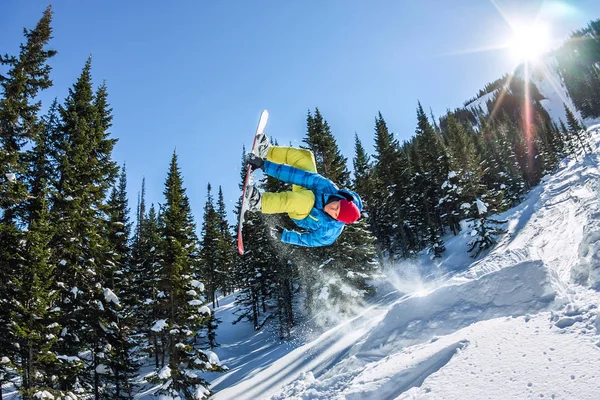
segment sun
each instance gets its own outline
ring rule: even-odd
[[[514,34],[509,46],[511,50],[512,55],[516,62],[520,63],[525,62],[533,62],[538,61],[540,57],[550,49],[550,39],[549,30],[546,25],[538,24],[534,24],[527,26],[520,26],[513,29]]]

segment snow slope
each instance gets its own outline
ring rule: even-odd
[[[522,64],[515,70],[514,75],[524,80],[528,79],[534,83],[544,98],[540,102],[552,119],[557,123],[561,120],[566,122],[566,116],[564,108],[565,103],[578,119],[582,119],[580,113],[575,107],[563,81],[557,70],[555,57],[549,54],[545,58],[527,68]],[[467,108],[474,109],[481,107],[484,111],[488,110],[487,103],[492,100],[499,90],[496,90],[477,99],[466,105]],[[587,121],[591,123],[600,122],[600,118],[598,121]]]
[[[559,119],[566,121],[566,116],[563,104],[566,104],[569,108],[577,117],[581,119],[581,114],[577,111],[569,95],[561,77],[556,70],[556,59],[552,56],[547,56],[543,61],[533,66],[529,74],[529,78],[536,86],[541,94],[544,98],[541,102],[542,106],[546,109],[553,120],[558,123]],[[520,74],[522,78],[526,77],[525,69],[521,69]]]
[[[504,399],[549,398],[564,399],[600,399],[600,292],[600,150],[596,131],[595,152],[577,160],[566,159],[555,174],[544,179],[519,206],[503,214],[508,232],[490,253],[475,261],[465,256],[466,237],[460,235],[447,241],[448,255],[433,266],[441,278],[426,282],[408,282],[409,263],[400,264],[398,271],[389,271],[389,282],[399,282],[398,290],[388,291],[373,304],[351,320],[304,342],[285,343],[266,332],[252,333],[243,337],[229,337],[236,343],[225,343],[218,354],[231,370],[214,378],[215,399],[352,399],[454,399],[477,398]],[[431,263],[425,257],[416,264]]]

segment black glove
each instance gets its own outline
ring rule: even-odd
[[[247,163],[250,166],[252,171],[256,169],[262,169],[264,164],[264,160],[262,158],[258,157],[252,153],[248,154]]]
[[[270,227],[270,233],[273,238],[279,241],[281,241],[282,236],[284,229],[280,226],[277,225],[273,227]]]

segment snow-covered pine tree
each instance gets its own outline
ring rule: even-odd
[[[426,241],[425,246],[433,257],[439,257],[446,249],[442,238],[444,231],[441,216],[441,210],[439,206],[441,197],[441,186],[448,174],[449,169],[447,152],[440,137],[428,119],[419,101],[417,109],[417,125],[414,145],[419,162],[415,166],[411,165],[413,172],[419,174],[414,176],[413,187],[413,195],[419,196],[418,211],[424,220],[421,229],[425,232]],[[414,171],[416,166],[418,170]]]
[[[105,85],[101,85],[95,94],[92,89],[91,74],[91,62],[89,58],[82,72],[59,111],[61,116],[59,141],[53,146],[57,172],[52,195],[52,221],[57,230],[50,245],[56,250],[52,260],[56,268],[56,289],[59,293],[57,305],[61,311],[57,321],[62,328],[59,340],[59,357],[64,360],[63,369],[57,376],[58,386],[64,390],[70,390],[74,396],[85,396],[92,392],[99,399],[98,355],[105,344],[106,334],[101,328],[101,310],[104,302],[102,270],[105,264],[108,244],[102,233],[105,222],[105,199],[107,190],[113,185],[119,168],[111,159],[112,148],[117,140],[110,138],[107,130],[110,126],[111,111],[106,100],[107,94]],[[78,357],[81,353],[90,355],[83,358]]]
[[[372,233],[371,225],[375,222],[371,215],[371,208],[370,204],[376,204],[374,197],[374,170],[369,156],[357,135],[355,133],[355,154],[353,160],[354,171],[352,182],[352,188],[360,195],[363,202],[363,217],[357,222],[356,228],[368,232],[369,238],[365,237],[368,246],[373,246],[367,253],[375,249],[376,238]],[[374,253],[377,257],[377,252]],[[380,265],[382,263],[380,258]]]
[[[496,159],[500,171],[498,175],[501,179],[495,181],[500,183],[500,189],[504,190],[504,197],[503,208],[509,208],[519,203],[525,192],[526,185],[524,181],[514,144],[511,139],[517,130],[516,126],[510,120],[506,113],[501,119],[495,122],[490,131],[490,139],[487,144],[494,149]]]
[[[210,315],[207,324],[206,342],[209,347],[213,348],[217,346],[216,337],[216,332],[219,320],[214,316],[217,305],[218,288],[222,287],[225,275],[221,268],[222,233],[220,229],[220,223],[219,216],[215,208],[210,183],[207,184],[207,199],[205,204],[201,236],[202,234],[200,254],[200,275],[204,284],[205,284],[208,302],[212,303],[213,311]]]
[[[318,172],[322,175],[331,179],[335,179],[334,182],[343,186],[348,186],[350,181],[350,173],[347,169],[346,164],[346,159],[339,150],[328,123],[323,117],[318,108],[316,108],[313,116],[309,110],[307,120],[307,134],[303,140],[306,145],[306,148],[312,151],[316,162]]]
[[[22,207],[23,223],[27,228],[23,233],[21,245],[16,249],[20,259],[18,277],[14,280],[17,308],[12,317],[14,330],[20,352],[20,361],[17,366],[21,376],[20,392],[25,400],[35,398],[36,393],[46,391],[55,395],[62,395],[54,390],[51,375],[61,361],[57,359],[54,350],[60,328],[53,320],[51,311],[57,294],[52,289],[54,282],[54,267],[50,262],[52,251],[49,244],[54,230],[49,222],[48,187],[50,169],[48,157],[48,138],[53,127],[52,120],[56,109],[52,106],[47,116],[43,120],[43,128],[38,121],[39,127],[33,139],[34,144],[32,149],[26,152],[28,196]]]
[[[488,156],[493,157],[493,151],[483,135],[489,135],[487,122],[480,120],[483,133],[478,133],[467,130],[449,113],[447,120],[448,131],[447,135],[450,154],[450,167],[454,174],[446,184],[456,202],[454,206],[460,205],[456,212],[459,219],[467,218],[467,223],[471,230],[471,239],[469,243],[469,252],[474,251],[473,257],[477,257],[481,252],[492,246],[495,242],[495,236],[505,232],[498,226],[505,222],[489,218],[489,214],[498,212],[502,204],[504,191],[503,187],[487,187],[485,178],[490,179],[490,173],[493,178],[500,176],[492,174],[498,170],[494,168],[494,160],[489,160],[484,157]]]
[[[538,128],[537,131],[537,147],[539,150],[539,156],[541,159],[541,175],[545,175],[552,172],[554,168],[558,163],[561,157],[560,156],[561,150],[560,133],[559,131],[557,136],[551,119],[547,114],[543,116],[540,114],[536,115],[538,120],[536,124]]]
[[[356,192],[360,195],[363,202],[364,213],[366,214],[370,211],[369,201],[372,195],[373,179],[373,167],[370,158],[358,136],[355,132],[355,154],[353,160],[353,167],[354,171],[352,184]]]
[[[564,141],[565,145],[565,154],[571,156],[578,160],[578,155],[581,149],[579,142],[575,136],[569,132],[569,130],[566,125],[562,119],[559,120],[560,131]]]
[[[576,118],[574,114],[567,105],[563,103],[564,108],[570,135],[574,136],[579,147],[583,153],[588,153],[592,151],[589,143],[589,139],[587,131],[583,123]]]
[[[93,236],[89,240],[90,267],[95,268],[95,289],[97,315],[90,315],[90,326],[96,327],[92,340],[92,359],[94,394],[96,400],[101,399],[107,392],[107,388],[103,378],[106,355],[111,349],[110,340],[114,338],[110,329],[115,326],[114,322],[117,311],[114,307],[120,307],[118,298],[114,294],[114,280],[110,275],[110,270],[115,272],[115,253],[106,234],[107,230],[107,224],[110,220],[110,207],[107,202],[109,191],[114,185],[119,173],[119,169],[116,163],[111,158],[112,150],[118,139],[112,139],[108,131],[112,125],[112,110],[108,102],[108,94],[105,81],[95,91],[92,103],[96,113],[92,125],[90,140],[90,153],[87,157],[90,165],[89,169],[93,184],[87,188],[90,192],[91,207],[94,212],[91,216],[99,221]],[[129,248],[119,249],[129,253]],[[105,275],[105,271],[109,271],[109,276]]]
[[[409,163],[409,170],[404,172],[409,176],[411,191],[404,200],[403,204],[407,217],[403,224],[410,229],[414,250],[419,250],[426,247],[427,237],[428,215],[424,210],[424,205],[428,202],[425,196],[425,188],[426,180],[422,177],[430,173],[423,170],[416,143],[416,136],[409,141],[403,143],[402,149],[407,155]]]
[[[500,212],[506,210],[512,204],[511,200],[505,197],[508,191],[510,175],[503,169],[503,162],[499,156],[499,140],[497,134],[497,129],[483,117],[480,121],[479,126],[480,126],[479,141],[481,147],[482,171],[482,184],[487,188],[489,197],[488,198],[494,205],[492,212]]]
[[[207,300],[213,304],[213,308],[216,308],[216,302],[217,290],[220,285],[221,273],[219,263],[219,243],[220,239],[219,218],[214,205],[214,199],[211,190],[211,183],[207,184],[207,199],[205,205],[201,235],[202,235],[200,255],[201,259],[201,275],[207,291]]]
[[[447,117],[447,137],[449,157],[449,168],[448,179],[441,185],[446,194],[442,199],[442,205],[446,214],[445,221],[455,234],[460,230],[459,221],[464,218],[474,216],[472,206],[481,189],[480,185],[481,177],[480,160],[472,140],[467,134],[464,128],[450,112]]]
[[[165,184],[164,196],[166,200],[161,213],[160,233],[163,240],[162,258],[160,262],[162,280],[157,284],[160,291],[158,296],[159,300],[156,304],[162,312],[162,319],[155,321],[151,329],[161,333],[166,347],[165,363],[154,373],[153,382],[161,384],[161,388],[156,392],[157,395],[180,397],[187,399],[202,399],[210,395],[207,382],[199,376],[197,372],[209,370],[216,371],[222,370],[214,353],[200,349],[195,344],[198,333],[206,329],[210,311],[208,307],[202,305],[205,300],[198,291],[203,291],[204,285],[197,280],[199,267],[198,240],[195,231],[195,224],[177,160],[177,156],[174,152]]]
[[[217,291],[220,290],[222,295],[227,295],[230,291],[233,292],[233,281],[232,276],[234,271],[235,255],[235,244],[229,226],[226,207],[221,186],[219,186],[216,214],[218,222],[218,238],[216,248],[216,264],[214,288],[215,294],[213,298],[213,309],[207,327],[207,344],[211,349],[218,346],[216,339],[218,325],[221,323],[221,319],[217,316],[219,303],[218,300]],[[207,223],[205,218],[204,223]]]
[[[512,176],[519,177],[511,180],[510,194],[514,198],[516,202],[520,202],[524,194],[530,189],[530,185],[527,174],[528,165],[527,156],[527,147],[522,133],[519,129],[518,125],[513,121],[509,115],[505,113],[502,117],[501,122],[501,128],[500,132],[503,142],[501,148],[503,152],[502,159],[505,160],[505,168],[511,171]]]
[[[51,250],[48,246],[52,233],[52,228],[49,222],[49,213],[44,191],[38,193],[37,210],[31,213],[28,223],[28,230],[18,251],[24,259],[20,269],[20,276],[14,282],[17,295],[15,301],[17,308],[12,316],[14,330],[19,351],[19,361],[16,365],[21,377],[19,391],[24,399],[33,399],[37,393],[46,391],[55,395],[61,395],[61,391],[55,391],[52,376],[60,362],[54,352],[60,329],[58,324],[54,322],[51,310],[56,296],[52,289],[54,268],[49,262]]]
[[[2,96],[0,100],[0,169],[3,173],[0,177],[0,206],[2,210],[2,224],[8,224],[13,220],[15,209],[19,202],[25,200],[27,196],[26,182],[21,178],[26,174],[27,163],[22,159],[26,156],[23,151],[24,146],[32,143],[36,132],[39,128],[39,119],[37,115],[41,107],[41,101],[34,102],[39,92],[53,85],[49,75],[51,68],[47,63],[49,59],[55,55],[57,51],[46,49],[52,33],[51,23],[52,17],[51,7],[48,7],[33,30],[25,29],[24,34],[27,43],[20,45],[20,52],[18,56],[0,55],[0,64],[7,66],[8,70],[6,76],[1,76]]]
[[[400,147],[393,134],[389,131],[386,123],[380,112],[375,121],[375,151],[374,156],[375,160],[374,169],[374,204],[372,204],[370,212],[374,214],[371,218],[371,227],[377,239],[376,245],[378,251],[384,258],[397,256],[404,257],[410,256],[415,249],[413,245],[413,233],[408,223],[409,211],[406,205],[406,199],[412,191],[410,187],[409,165],[407,155]]]
[[[105,328],[107,339],[105,350],[100,358],[102,375],[106,388],[103,394],[104,398],[111,399],[131,398],[132,394],[131,380],[139,368],[139,363],[134,358],[133,349],[138,346],[134,335],[135,323],[134,310],[132,305],[135,292],[132,283],[133,274],[131,268],[131,249],[130,245],[131,227],[129,220],[129,209],[127,200],[126,179],[126,168],[123,164],[117,186],[113,188],[108,202],[106,232],[109,243],[106,262],[103,272],[105,283],[104,293],[105,297],[104,312],[106,321],[110,323]]]
[[[9,329],[14,305],[14,286],[10,283],[18,274],[18,259],[17,250],[24,239],[18,225],[23,218],[18,209],[23,201],[27,199],[28,191],[26,179],[28,165],[24,148],[28,145],[34,145],[35,137],[40,131],[38,113],[41,107],[41,102],[35,102],[38,93],[52,85],[49,75],[51,67],[46,62],[57,53],[46,48],[51,37],[51,29],[52,12],[49,6],[45,11],[33,30],[25,29],[24,34],[26,42],[20,45],[19,56],[0,55],[0,63],[8,68],[5,76],[0,75],[1,94],[0,99],[0,206],[0,271],[4,279],[0,280],[0,290],[3,294],[0,304],[0,353],[3,357],[0,361],[0,386],[14,374],[14,366],[19,362],[16,350],[14,331]],[[45,234],[40,234],[40,240],[45,240]],[[46,223],[40,222],[40,227]]]
[[[219,220],[219,231],[220,235],[219,246],[219,271],[221,272],[220,277],[220,290],[224,296],[232,292],[233,290],[233,283],[232,278],[236,253],[235,249],[236,247],[229,224],[227,214],[227,208],[224,199],[222,188],[220,185],[217,200],[217,212]]]
[[[135,307],[136,311],[135,316],[137,321],[136,326],[137,334],[141,336],[140,351],[154,357],[155,368],[160,368],[164,363],[165,351],[161,331],[151,330],[156,321],[164,318],[164,313],[157,303],[164,295],[159,288],[159,283],[165,280],[162,275],[166,272],[161,268],[163,241],[160,235],[159,222],[160,217],[152,203],[149,210],[140,223],[138,231],[139,239],[134,246],[133,261],[137,272],[133,281],[137,289],[138,299]],[[140,207],[141,211],[146,207]]]
[[[148,279],[148,275],[144,273],[143,267],[145,258],[144,244],[145,238],[143,231],[143,227],[146,212],[145,195],[145,178],[143,178],[141,190],[138,194],[138,198],[135,216],[135,224],[131,241],[131,257],[129,269],[130,273],[130,282],[131,288],[128,296],[123,297],[123,302],[127,308],[131,310],[134,329],[133,335],[139,343],[137,349],[140,355],[148,352],[149,356],[153,354],[149,351],[149,335],[146,334],[149,330],[150,320],[147,316],[148,306],[146,300],[152,301],[153,285],[153,279]]]
[[[131,227],[127,197],[127,191],[126,168],[124,164],[120,171],[118,184],[112,190],[107,205],[107,217],[106,235],[109,241],[110,247],[108,251],[109,262],[103,272],[105,276],[107,286],[117,294],[122,303],[127,304],[132,302],[127,300],[134,296],[131,286],[132,272],[130,268],[131,260],[131,248],[130,243]]]
[[[468,226],[471,231],[470,236],[471,238],[468,244],[468,252],[473,252],[471,257],[476,258],[483,252],[493,246],[496,242],[496,237],[507,232],[499,226],[507,222],[507,221],[489,218],[490,211],[488,208],[488,204],[478,197],[475,201],[474,207],[476,211],[474,217],[468,220]]]
[[[553,133],[552,134],[553,147],[556,151],[557,163],[566,155],[567,151],[567,143],[565,142],[565,138],[560,129],[558,125],[555,121],[551,121],[550,124],[552,128]]]

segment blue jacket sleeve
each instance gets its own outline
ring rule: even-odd
[[[263,171],[268,175],[288,183],[298,185],[311,190],[319,192],[333,194],[338,192],[338,189],[336,185],[328,179],[316,173],[296,168],[286,164],[278,164],[265,160],[263,167]]]
[[[321,235],[319,231],[311,232],[306,232],[300,233],[295,231],[291,231],[284,229],[281,239],[281,242],[295,245],[307,247],[314,247],[327,246],[333,244],[337,238],[337,236],[326,238]]]

